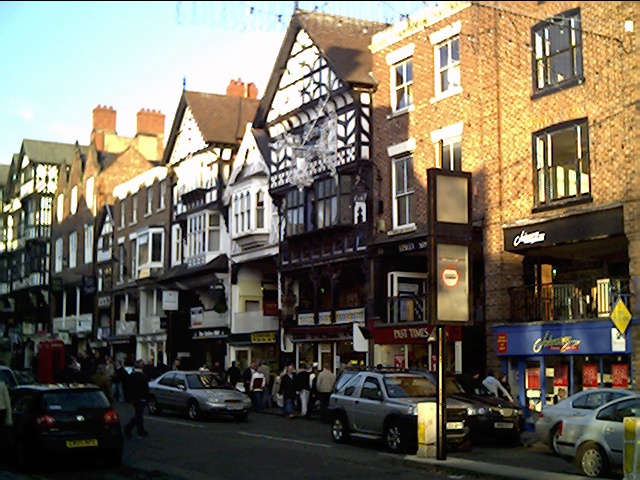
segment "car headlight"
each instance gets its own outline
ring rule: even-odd
[[[252,402],[250,397],[245,397],[244,399],[244,403],[250,403]]]
[[[484,407],[469,407],[468,406],[467,411],[468,416],[484,415],[488,413],[488,409]]]
[[[222,403],[223,401],[220,397],[214,396],[215,397],[210,397],[207,399],[207,403],[212,405]]]

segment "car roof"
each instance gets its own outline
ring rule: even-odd
[[[46,384],[41,384],[19,385],[14,388],[14,391],[25,390],[34,390],[44,392],[64,390],[71,391],[76,391],[97,390],[101,390],[98,386],[94,384],[78,383],[50,383]]]

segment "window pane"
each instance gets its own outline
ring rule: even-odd
[[[455,38],[451,43],[451,58],[452,62],[457,62],[460,60],[459,51],[459,38]]]
[[[440,47],[439,51],[440,63],[439,62],[440,68],[445,68],[449,63],[449,46],[446,44]]]
[[[560,83],[573,77],[573,60],[571,51],[565,51],[550,58],[550,66],[553,83]]]
[[[405,166],[404,161],[395,161],[396,173],[396,193],[403,193],[405,190]]]
[[[403,196],[398,198],[398,208],[397,206],[398,214],[398,225],[405,225],[408,223],[407,214],[407,196]]]
[[[152,262],[158,262],[162,261],[162,234],[158,233],[154,233],[152,236],[153,245],[152,243]]]

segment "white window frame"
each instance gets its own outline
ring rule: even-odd
[[[222,223],[220,214],[216,212],[210,212],[207,216],[207,227],[206,250],[208,252],[219,252],[221,248],[221,236],[222,234],[221,229]],[[217,238],[217,248],[213,248],[212,242],[214,241],[213,236],[214,234]],[[213,218],[217,218],[217,226],[212,220]]]
[[[461,77],[461,61],[460,57],[461,37],[461,20],[454,23],[438,31],[433,33],[429,36],[431,44],[434,46],[434,89],[435,93],[433,102],[462,92]],[[446,46],[451,53],[451,45],[455,39],[458,43],[458,61],[452,61],[450,54],[448,59],[449,63],[443,67],[440,60],[440,50]],[[443,86],[441,80],[441,73],[446,72],[454,72],[453,79],[457,76],[457,85],[452,82],[449,88],[443,90]]]
[[[74,186],[71,191],[70,202],[70,214],[73,215],[77,212],[78,202],[78,187]]]
[[[182,264],[183,252],[183,248],[184,244],[183,241],[182,228],[178,225],[172,225],[172,253],[171,251],[172,259],[172,266],[176,266]]]
[[[126,223],[126,203],[125,199],[121,199],[119,203],[120,207],[120,228],[124,228]]]
[[[165,200],[167,188],[167,183],[165,179],[160,182],[158,210],[160,211],[165,209]]]
[[[58,238],[55,242],[55,253],[54,272],[58,273],[63,270],[63,238]]]
[[[94,190],[95,182],[95,177],[89,177],[86,182],[85,193],[85,199],[87,206],[91,212],[94,212],[95,200],[94,196],[95,194]]]
[[[141,269],[148,268],[162,267],[164,260],[164,245],[165,237],[163,228],[149,228],[148,230],[138,233],[135,252],[135,256],[137,260],[137,270],[140,271]],[[160,243],[159,250],[160,258],[153,260],[154,252],[153,246],[154,244],[154,238],[160,236]],[[146,258],[141,258],[142,251],[141,247],[146,244]]]
[[[56,216],[58,223],[61,223],[63,219],[64,213],[64,194],[60,193],[62,194],[58,195],[57,201],[56,212]]]
[[[69,238],[68,265],[70,269],[77,267],[77,232],[76,231],[69,233]]]
[[[398,224],[398,197],[396,191],[396,163],[410,158],[413,166],[414,159],[413,156],[416,146],[416,141],[414,137],[404,142],[387,147],[387,151],[388,155],[391,159],[392,173],[391,177],[392,203],[392,221],[393,229],[389,234],[400,233],[416,229],[415,220],[402,224]],[[403,196],[413,196],[413,210],[415,216],[415,187],[411,191],[403,194]],[[407,218],[409,221],[409,212],[407,212]],[[415,185],[415,179],[413,176],[414,184]],[[407,208],[410,206],[407,203]]]
[[[92,263],[93,259],[93,251],[94,229],[93,225],[84,225],[84,263],[88,264]]]
[[[431,139],[434,144],[436,159],[436,166],[439,168],[452,171],[462,171],[462,155],[461,153],[460,165],[460,169],[455,169],[453,164],[454,158],[453,156],[455,144],[460,144],[460,150],[461,152],[462,142],[463,122],[459,122],[435,131],[431,133]],[[451,147],[449,149],[450,154],[448,159],[443,158],[444,145]]]
[[[409,44],[391,53],[386,56],[386,62],[390,69],[390,103],[393,114],[402,113],[412,110],[414,108],[413,101],[413,79],[414,75],[413,60],[413,56],[415,49],[415,44]],[[398,105],[398,92],[401,88],[407,99],[407,104],[400,107]],[[396,84],[397,76],[397,72],[398,68],[402,69],[404,82],[400,84]],[[411,78],[408,78],[407,65],[411,64]]]
[[[138,221],[138,194],[136,193],[131,196],[132,202],[132,217],[131,224],[136,224]]]
[[[146,206],[146,210],[145,215],[151,215],[153,210],[153,185],[148,185],[146,193],[147,197]]]
[[[415,217],[415,189],[410,185],[415,184],[415,179],[413,173],[414,158],[412,153],[407,153],[403,155],[392,159],[393,168],[392,169],[392,183],[393,205],[393,229],[415,227],[415,218],[411,218],[411,205],[413,205],[413,212]],[[410,160],[411,170],[406,169],[404,183],[405,191],[401,192],[396,191],[398,182],[396,165],[401,162],[406,164]],[[406,198],[406,202],[404,215],[406,216],[406,222],[401,224],[399,220],[400,213],[399,208],[400,201]],[[410,179],[408,175],[411,175]]]

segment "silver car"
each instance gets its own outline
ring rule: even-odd
[[[437,391],[437,385],[422,373],[408,371],[386,370],[346,370],[337,381],[330,398],[329,407],[331,422],[331,433],[333,441],[339,443],[346,443],[353,437],[383,440],[388,450],[394,453],[408,453],[416,450],[418,446],[418,404],[422,402],[434,402]],[[467,404],[455,399],[447,399],[446,410],[446,440],[448,444],[469,447],[469,430],[467,423]]]
[[[554,441],[556,451],[562,456],[573,460],[583,474],[588,477],[598,477],[608,475],[613,467],[621,467],[623,462],[624,438],[624,417],[640,417],[640,395],[619,398],[600,407],[586,415],[566,418],[562,421]]]
[[[538,418],[535,423],[535,433],[539,440],[546,444],[557,454],[554,445],[554,438],[563,419],[575,416],[582,416],[590,413],[595,409],[611,401],[624,396],[640,395],[640,392],[636,391],[619,388],[596,388],[594,389],[584,390],[574,394],[554,405],[545,405],[540,413]]]
[[[148,402],[148,409],[150,414],[155,415],[161,413],[163,409],[187,412],[190,419],[199,420],[206,416],[215,415],[222,415],[231,416],[239,420],[246,420],[252,407],[251,399],[246,393],[242,393],[227,385],[222,377],[212,372],[192,371],[169,371],[149,383],[150,396]]]

